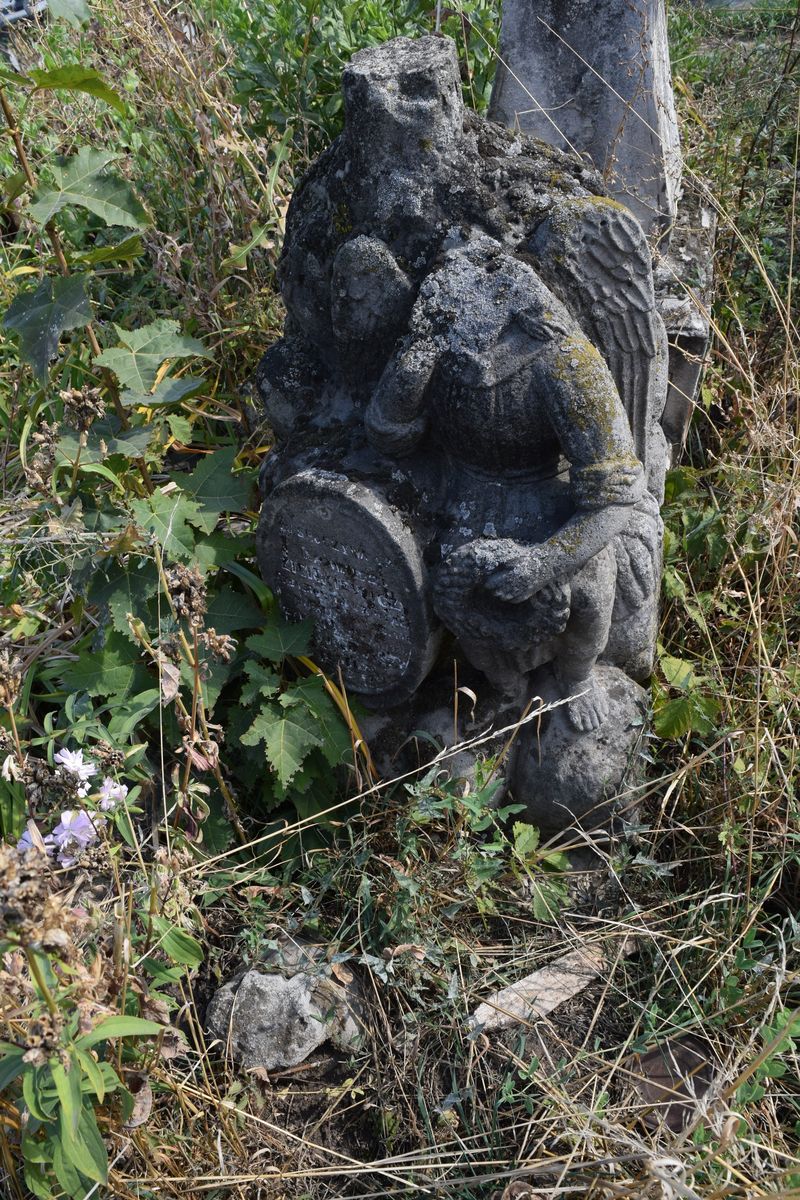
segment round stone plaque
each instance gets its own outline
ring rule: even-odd
[[[430,670],[438,644],[438,631],[428,599],[422,555],[415,536],[380,495],[368,487],[331,472],[310,468],[282,482],[264,503],[257,540],[261,574],[276,595],[283,615],[290,620],[312,619],[314,623],[314,652],[316,661],[336,680],[339,670],[349,691],[359,694],[370,707],[385,707],[400,703],[412,695]]]

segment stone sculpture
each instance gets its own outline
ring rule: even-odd
[[[535,695],[564,703],[521,737],[507,763],[507,781],[541,826],[564,826],[571,817],[607,813],[629,770],[644,718],[645,694],[638,684],[652,669],[661,553],[660,501],[667,453],[659,422],[666,394],[667,341],[656,308],[648,247],[639,223],[621,204],[604,196],[601,180],[584,161],[464,111],[455,44],[445,37],[395,40],[355,55],[344,74],[345,129],[299,185],[289,209],[280,277],[287,313],[284,337],[266,353],[259,370],[259,389],[278,442],[261,472],[264,504],[258,540],[261,569],[289,619],[314,618],[316,657],[383,722],[398,746],[414,729],[440,727],[454,657],[475,682],[479,721],[514,722]],[[557,774],[570,761],[568,781]]]

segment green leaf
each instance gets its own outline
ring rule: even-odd
[[[87,0],[48,0],[48,16],[53,20],[61,18],[67,21],[71,26],[76,27],[88,23],[90,16]]]
[[[179,334],[179,325],[176,320],[160,319],[129,333],[115,325],[119,341],[119,347],[105,350],[99,355],[96,361],[114,371],[123,388],[127,388],[138,394],[151,393],[155,385],[157,374],[162,364],[168,360],[193,356],[212,357],[198,339]]]
[[[93,1181],[105,1183],[107,1178],[108,1166],[107,1152],[98,1128],[93,1110],[83,1106],[80,1117],[78,1135],[73,1141],[62,1140],[62,1147],[66,1156],[79,1171]]]
[[[101,246],[76,256],[73,261],[83,265],[95,266],[107,263],[132,261],[144,255],[144,245],[140,234],[136,233],[128,236],[114,245]]]
[[[122,403],[128,407],[141,406],[164,408],[181,402],[187,397],[193,395],[202,390],[206,385],[206,381],[203,377],[185,376],[178,378],[164,378],[152,392],[140,392],[129,389],[123,391],[120,398]]]
[[[40,1200],[53,1200],[53,1191],[48,1181],[44,1166],[33,1164],[26,1158],[24,1170],[25,1183],[32,1194]]]
[[[125,697],[135,686],[147,682],[148,677],[142,665],[137,647],[118,632],[113,631],[108,634],[104,647],[97,652],[85,647],[77,662],[68,665],[61,678],[61,684],[68,691],[85,691],[91,696],[113,696],[118,699]]]
[[[242,629],[258,627],[263,623],[264,615],[259,606],[249,597],[228,587],[224,587],[210,597],[206,618],[206,626],[215,629],[217,633],[229,634]]]
[[[115,1038],[126,1037],[134,1037],[155,1036],[163,1030],[164,1026],[156,1022],[133,1016],[121,1015],[112,1015],[101,1021],[94,1029],[78,1038],[75,1043],[76,1047],[83,1050],[87,1050],[99,1042]]]
[[[248,706],[260,697],[269,699],[276,695],[280,686],[280,678],[273,670],[254,660],[248,660],[244,665],[244,670],[249,678],[242,687],[241,696],[241,703]]]
[[[76,1054],[81,1070],[87,1081],[91,1091],[101,1104],[104,1100],[106,1091],[104,1074],[99,1065],[88,1051],[81,1049],[76,1049]]]
[[[668,684],[675,689],[683,691],[689,690],[697,685],[697,677],[692,665],[684,660],[667,655],[663,655],[658,659],[663,674]]]
[[[158,541],[165,556],[172,559],[188,558],[193,555],[195,536],[187,524],[188,520],[194,525],[201,514],[197,504],[178,490],[167,493],[158,489],[149,497],[133,501],[131,507],[136,522],[145,531],[152,533]]]
[[[203,961],[204,956],[202,947],[196,939],[181,929],[175,926],[166,918],[154,916],[153,923],[159,935],[159,946],[174,962],[194,968],[199,967]]]
[[[153,435],[152,427],[144,426],[121,431],[117,422],[113,419],[96,422],[88,432],[86,445],[81,446],[79,436],[75,431],[67,431],[60,436],[56,449],[56,467],[72,466],[78,457],[81,464],[100,463],[106,458],[112,455],[120,455],[127,459],[134,459],[144,455]]]
[[[36,86],[36,90],[57,90],[78,91],[89,94],[107,103],[124,117],[127,112],[123,99],[110,86],[96,70],[76,64],[72,64],[51,70],[32,69],[27,73]]]
[[[75,1197],[83,1197],[90,1189],[82,1180],[83,1178],[65,1153],[60,1140],[56,1139],[54,1143],[52,1163],[56,1179],[68,1196]]]
[[[536,852],[540,841],[540,831],[532,825],[522,822],[515,822],[513,826],[514,849],[523,859],[527,859]]]
[[[107,567],[104,574],[98,571],[93,577],[89,587],[88,598],[92,604],[108,609],[112,627],[128,639],[132,639],[127,613],[144,620],[149,603],[158,591],[158,574],[155,564],[149,559],[131,556],[127,562],[115,558]]]
[[[46,278],[35,290],[28,290],[17,295],[3,317],[3,326],[19,335],[21,355],[31,364],[37,377],[43,382],[47,379],[50,361],[56,356],[62,332],[84,326],[92,320],[92,313],[85,286],[85,277],[80,275],[66,277]]]
[[[339,712],[333,703],[325,688],[323,681],[318,675],[299,680],[287,694],[287,699],[298,700],[305,704],[313,716],[317,727],[322,737],[321,751],[330,767],[337,766],[348,759],[352,752],[352,744],[350,734]]]
[[[3,1043],[0,1047],[0,1093],[20,1074],[24,1071],[26,1065],[21,1061],[25,1052],[25,1048],[13,1046]]]
[[[241,737],[242,744],[254,746],[263,741],[265,745],[266,758],[274,770],[281,787],[285,788],[296,774],[310,751],[321,745],[322,739],[314,718],[307,708],[299,704],[284,712],[274,706],[264,707],[250,727]]]
[[[82,1104],[80,1067],[76,1061],[71,1061],[69,1070],[65,1069],[60,1060],[52,1059],[50,1063],[50,1070],[56,1089],[60,1106],[61,1131],[72,1139],[77,1135],[78,1125]]]
[[[247,640],[246,644],[253,652],[270,661],[278,662],[289,655],[304,655],[308,653],[314,621],[306,620],[296,624],[291,624],[277,618],[274,623],[267,627],[264,632]]]
[[[252,540],[248,535],[232,536],[222,530],[214,532],[199,541],[195,548],[195,557],[197,565],[203,572],[227,566],[231,574],[237,575],[235,568],[239,565],[235,561],[238,556],[245,556],[252,553]],[[258,624],[262,624],[266,616],[259,605],[261,615]]]
[[[204,532],[211,532],[218,516],[224,512],[239,512],[246,508],[252,493],[255,475],[255,471],[243,471],[233,475],[233,464],[237,454],[237,447],[226,447],[204,457],[189,477],[182,482],[182,486],[201,505],[210,522]]]
[[[686,696],[682,696],[668,701],[654,713],[654,726],[656,734],[662,739],[675,739],[683,736],[692,729],[694,708],[691,698]]]
[[[30,217],[42,226],[67,205],[76,205],[86,209],[99,217],[108,225],[115,225],[139,229],[149,225],[148,214],[127,181],[117,176],[102,174],[104,168],[118,157],[115,153],[83,146],[76,154],[67,159],[60,159],[52,166],[55,188],[37,192],[37,197],[29,209]]]

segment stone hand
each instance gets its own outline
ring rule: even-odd
[[[505,559],[498,562],[497,567],[486,580],[486,588],[499,599],[513,603],[521,603],[540,591],[552,582],[552,575],[545,552],[537,547],[523,547],[512,541],[506,544],[511,548]]]

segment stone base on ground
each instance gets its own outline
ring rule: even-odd
[[[608,693],[609,714],[598,729],[580,733],[570,723],[565,706],[553,710],[520,732],[510,771],[513,799],[526,805],[528,819],[547,836],[563,832],[572,843],[576,831],[582,831],[591,842],[593,833],[604,839],[621,827],[622,819],[634,817],[636,789],[644,770],[638,749],[647,718],[647,692],[613,666],[597,666],[596,673]],[[561,697],[550,668],[543,668],[532,680],[532,692],[550,703]]]

